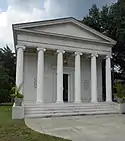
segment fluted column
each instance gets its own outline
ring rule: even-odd
[[[57,103],[62,103],[63,101],[63,53],[65,53],[65,51],[61,50],[57,50]]]
[[[24,65],[24,54],[25,46],[23,46],[17,45],[16,47],[17,51],[17,55],[16,68],[16,85],[18,89],[20,86],[20,92],[23,93],[23,79]]]
[[[106,56],[106,102],[112,102],[112,93],[111,80],[111,56]]]
[[[37,103],[43,103],[44,101],[44,51],[47,49],[41,48],[37,48],[38,53],[37,68]]]
[[[96,57],[98,57],[98,55],[96,54],[91,54],[91,102],[97,102],[97,64]]]
[[[82,53],[80,52],[75,52],[75,101],[76,103],[80,103],[81,101],[81,66],[80,55],[82,55]]]

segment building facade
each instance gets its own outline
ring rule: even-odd
[[[16,80],[16,85],[19,86],[21,85],[21,91],[24,95],[24,103],[35,103],[37,104],[46,103],[95,103],[103,101],[102,94],[102,60],[105,59],[106,95],[106,102],[112,102],[111,79],[111,52],[113,45],[117,42],[90,28],[73,18],[62,18],[64,19],[59,19],[26,23],[16,24],[13,25],[14,41],[15,47],[17,54]]]

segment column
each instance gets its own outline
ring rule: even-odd
[[[57,54],[58,52],[57,57],[57,103],[62,103],[63,101],[63,53],[65,53],[65,51],[59,50],[57,50]]]
[[[96,54],[91,54],[91,102],[97,102],[97,66],[96,57],[98,57],[98,55]]]
[[[20,86],[20,91],[23,95],[23,73],[24,69],[23,71],[24,67],[24,64],[23,66],[24,60],[24,52],[25,46],[23,46],[17,45],[16,47],[17,51],[17,55],[16,66],[16,85],[18,89]]]
[[[110,60],[111,57],[110,56],[106,56],[106,102],[112,102],[112,93],[111,80],[111,58]]]
[[[37,48],[38,53],[37,68],[37,103],[43,103],[44,101],[44,53],[45,49],[43,48]]]
[[[75,52],[75,101],[76,103],[80,103],[81,101],[81,66],[80,59],[80,55],[81,55],[83,54],[79,52]]]

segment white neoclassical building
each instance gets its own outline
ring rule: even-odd
[[[104,84],[102,84],[102,60],[105,59],[105,74],[106,102],[112,102],[111,79],[111,64],[110,60],[112,52],[112,47],[116,42],[110,38],[83,24],[77,20],[73,18],[63,18],[60,19],[32,22],[26,23],[14,24],[13,27],[14,42],[17,53],[16,81],[16,86],[22,85],[21,91],[24,95],[24,105],[48,105],[52,103],[56,105],[67,105],[67,103],[72,105],[76,103],[94,103],[103,102],[103,92],[102,88]]]

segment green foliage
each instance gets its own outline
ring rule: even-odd
[[[119,68],[120,75],[125,74],[125,1],[123,0],[119,0],[119,1],[113,4],[108,6],[107,5],[103,6],[100,10],[96,5],[93,5],[91,9],[89,10],[89,14],[85,17],[84,17],[82,22],[87,25],[104,34],[108,36],[117,41],[117,43],[113,48],[113,58],[114,66],[118,66]]]
[[[91,9],[89,9],[89,14],[85,17],[84,17],[82,22],[87,25],[112,38],[115,40],[116,40],[120,42],[120,41],[124,41],[125,33],[125,8],[124,10],[123,5],[117,2],[117,3],[107,6],[108,5],[103,6],[100,10],[96,5],[93,5]]]
[[[85,17],[84,16],[83,23],[95,29],[96,30],[100,31],[101,27],[100,18],[100,14],[99,7],[98,9],[96,5],[93,5],[91,9],[89,9],[89,15]]]
[[[13,85],[14,87],[15,83],[15,59],[16,61],[15,55],[7,45],[6,47],[2,48],[0,48],[0,103],[6,102],[10,102],[11,100],[10,95],[10,91]]]
[[[20,87],[19,85],[19,89],[16,85],[15,87],[12,87],[11,92],[11,97],[16,98],[24,98],[24,97],[20,92],[21,85]]]
[[[118,99],[124,100],[125,98],[125,84],[120,83],[116,83],[114,86],[114,87],[116,90],[115,97]]]
[[[10,106],[1,106],[0,109],[0,141],[69,141],[61,138],[54,137],[40,133],[36,132],[32,130],[26,126],[24,120],[12,120],[12,107]]]

